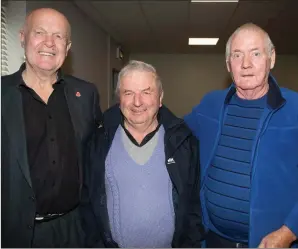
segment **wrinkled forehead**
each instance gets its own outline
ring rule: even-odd
[[[258,49],[262,49],[266,48],[266,38],[265,33],[260,30],[256,29],[244,29],[235,34],[231,42],[231,51],[240,50]]]
[[[129,88],[137,90],[142,90],[149,87],[152,89],[155,88],[157,88],[156,76],[154,73],[146,71],[138,70],[133,70],[135,71],[128,72],[122,76],[120,87],[125,88]]]

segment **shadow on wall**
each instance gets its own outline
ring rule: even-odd
[[[71,50],[69,50],[68,55],[65,60],[64,64],[62,65],[62,69],[63,73],[70,75],[73,75],[72,60],[73,55]]]
[[[230,87],[230,86],[233,81],[230,75],[228,75],[230,74],[226,75],[224,82],[223,86],[224,84],[224,88],[226,88]]]

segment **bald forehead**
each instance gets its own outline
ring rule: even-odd
[[[232,40],[232,41],[239,37],[240,36],[244,35],[242,34],[247,34],[255,36],[259,36],[261,38],[265,40],[267,34],[264,30],[259,27],[255,25],[247,24],[249,25],[244,25],[234,33]]]
[[[32,21],[32,19],[38,18],[45,15],[55,16],[56,18],[60,18],[62,20],[66,23],[69,24],[69,23],[66,17],[60,12],[54,9],[48,8],[40,8],[42,9],[37,9],[32,11],[26,18],[26,22],[28,22]]]
[[[41,18],[53,18],[60,22],[65,26],[68,36],[70,37],[71,31],[70,25],[68,19],[60,12],[54,9],[48,8],[42,8],[34,10],[26,17],[24,28],[26,28],[25,29],[37,24]]]
[[[262,29],[254,28],[245,28],[238,31],[238,32],[233,35],[231,42],[230,48],[232,49],[237,42],[238,46],[240,41],[243,45],[250,41],[254,40],[255,41],[259,41],[261,45],[265,47],[269,44],[267,44],[266,33]]]

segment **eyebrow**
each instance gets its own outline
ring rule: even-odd
[[[239,52],[243,52],[241,50],[237,49],[233,50],[232,53],[233,53],[237,52],[235,53]]]
[[[142,92],[146,91],[150,91],[152,89],[149,87],[140,91],[142,91]]]
[[[35,30],[41,30],[45,31],[46,30],[42,27],[38,26],[32,29]]]
[[[134,92],[132,90],[124,89],[125,94],[127,92]]]
[[[142,92],[146,91],[150,91],[151,89],[151,87],[148,87],[148,88],[140,90]],[[133,90],[125,89],[124,88],[124,93],[129,92],[135,92]]]
[[[253,51],[260,50],[260,48],[253,48],[249,50],[250,52]],[[233,52],[239,52],[243,53],[244,52],[238,49],[236,49],[231,52],[235,53]]]
[[[58,32],[52,32],[52,34],[60,34],[66,37],[67,37],[68,34],[66,33],[68,32],[64,33],[60,31],[56,31]],[[34,30],[36,31],[37,30],[43,30],[41,31],[47,32],[46,29],[45,29],[42,27],[39,26],[33,29]]]

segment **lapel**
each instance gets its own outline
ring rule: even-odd
[[[77,148],[79,156],[80,161],[81,163],[82,155],[82,147],[81,149],[82,144],[81,141],[83,140],[84,118],[82,111],[81,97],[77,97],[76,94],[80,91],[74,87],[70,84],[65,81],[65,86],[64,90],[66,99],[74,130],[75,134]]]
[[[4,97],[2,95],[2,114],[3,118],[2,120],[5,124],[7,130],[10,137],[11,148],[12,155],[15,155],[16,158],[21,170],[25,177],[29,185],[32,187],[32,185],[29,166],[27,154],[27,148],[25,130],[21,92],[19,90],[16,85],[12,85],[8,90]]]

